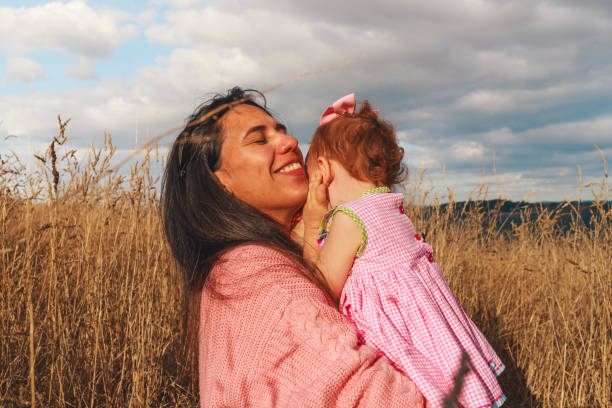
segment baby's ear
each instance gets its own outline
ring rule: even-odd
[[[323,178],[323,182],[327,187],[332,182],[334,177],[333,173],[332,168],[329,161],[326,157],[320,156],[317,159],[317,164],[320,172],[321,172]]]

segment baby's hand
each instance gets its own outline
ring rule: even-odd
[[[322,219],[330,209],[327,193],[327,187],[323,182],[323,177],[321,173],[317,172],[310,175],[309,188],[306,202],[303,209],[303,219],[305,228],[310,229],[318,229],[319,226]]]

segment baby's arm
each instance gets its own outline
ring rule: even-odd
[[[339,211],[334,216],[325,243],[319,252],[316,264],[325,278],[329,287],[331,293],[336,301],[339,300],[344,285],[352,267],[356,254],[361,244],[361,231],[357,225],[350,216],[343,212]]]
[[[304,229],[304,247],[303,254],[305,261],[315,265],[323,275],[326,283],[335,300],[339,299],[343,287],[351,268],[357,251],[361,243],[361,231],[350,216],[340,211],[334,215],[333,221],[323,248],[319,249],[317,240],[319,227],[322,219],[329,209],[324,185],[320,175],[314,175],[310,181],[308,197],[303,211]]]

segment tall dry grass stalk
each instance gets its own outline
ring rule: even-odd
[[[0,406],[85,406],[89,407],[196,406],[196,399],[180,359],[181,339],[179,282],[173,271],[159,221],[157,181],[150,173],[154,152],[147,153],[142,161],[132,165],[130,177],[113,173],[94,185],[93,180],[110,166],[110,159],[115,150],[111,138],[107,133],[102,149],[92,149],[87,160],[79,164],[74,151],[60,152],[55,138],[45,154],[38,157],[39,169],[29,175],[17,157],[2,157],[0,174]],[[61,174],[56,184],[53,177],[54,169]]]
[[[158,211],[158,180],[150,173],[155,154],[148,150],[141,161],[132,165],[128,177],[109,171],[115,148],[109,134],[105,134],[103,148],[93,148],[86,161],[77,161],[76,152],[67,148],[64,139],[65,122],[58,118],[61,130],[44,155],[38,156],[38,170],[29,173],[15,154],[0,158],[0,406],[100,407],[197,406],[197,395],[187,376],[187,366],[181,357],[182,343],[179,284],[162,233]],[[610,407],[611,367],[611,328],[612,212],[607,204],[609,189],[606,176],[594,189],[596,216],[586,225],[580,215],[586,203],[569,203],[554,210],[519,209],[513,215],[523,219],[523,223],[506,222],[500,204],[489,209],[483,200],[487,186],[481,186],[467,205],[452,201],[446,206],[425,186],[423,172],[407,183],[407,213],[430,243],[454,293],[502,357],[508,368],[500,379],[510,407]],[[556,222],[563,212],[573,214],[570,227],[564,230],[557,229]]]
[[[461,205],[453,201],[441,206],[436,196],[432,197],[433,207],[423,205],[432,192],[423,188],[425,179],[423,172],[414,176],[407,188],[409,205],[406,212],[429,242],[451,288],[465,309],[499,353],[508,368],[500,377],[500,382],[508,398],[507,407],[611,407],[612,365],[611,304],[612,284],[612,216],[605,158],[604,177],[593,192],[594,203],[565,203],[555,208],[525,206],[514,213],[502,211],[503,201],[486,202],[486,185],[475,190],[473,199]],[[561,217],[570,218],[569,225],[561,227],[558,222]],[[594,214],[587,224],[583,217],[585,209]],[[507,221],[512,215],[521,222]]]

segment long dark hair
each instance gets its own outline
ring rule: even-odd
[[[178,136],[170,150],[162,182],[161,201],[162,221],[166,237],[183,277],[185,308],[185,330],[188,359],[191,364],[197,361],[197,340],[199,316],[199,304],[201,292],[205,285],[214,289],[214,282],[210,282],[209,275],[214,264],[225,251],[242,244],[256,243],[277,249],[298,264],[302,264],[301,249],[289,236],[278,222],[227,192],[213,174],[221,165],[220,151],[223,140],[222,128],[219,122],[223,115],[238,104],[246,104],[254,106],[269,114],[262,94],[256,91],[244,90],[236,86],[225,95],[218,94],[202,104],[187,120],[187,124]],[[260,96],[264,102],[263,106],[256,102],[254,96]]]

